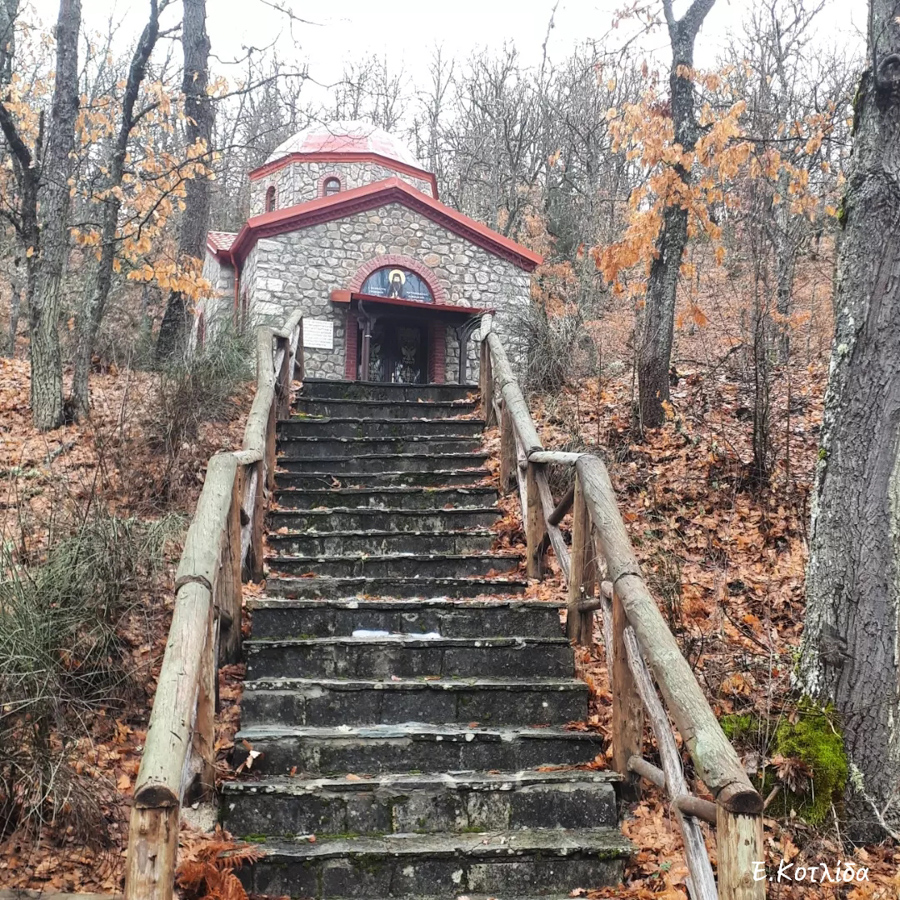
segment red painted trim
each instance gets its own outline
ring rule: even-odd
[[[374,258],[361,266],[351,280],[348,288],[354,292],[359,292],[366,279],[377,270],[388,267],[400,267],[408,269],[421,277],[429,287],[436,303],[446,303],[448,299],[446,291],[433,272],[426,266],[413,258],[396,254],[388,254]]]
[[[429,380],[433,383],[444,383],[446,379],[446,327],[434,322],[429,328]]]
[[[333,179],[338,181],[339,187],[338,194],[344,190],[344,180],[336,173],[332,172],[321,176],[318,180],[317,187],[316,196],[320,198],[326,196],[325,191],[325,185],[326,181]]]
[[[370,162],[378,164],[397,172],[421,179],[430,183],[434,199],[438,199],[437,177],[432,173],[420,168],[380,154],[369,152],[334,151],[336,152],[303,153],[295,152],[266,164],[251,171],[248,175],[249,181],[256,181],[295,162],[303,163],[320,162]]]
[[[331,294],[330,300],[335,303],[348,304],[355,300],[360,300],[371,304],[393,306],[423,312],[455,313],[462,315],[475,315],[489,312],[493,313],[495,309],[448,304],[426,303],[398,298],[391,298],[335,289]]]
[[[379,182],[250,218],[233,243],[230,252],[235,259],[243,259],[258,239],[291,232],[396,202],[419,213],[450,231],[529,272],[542,263],[544,258],[534,252],[416,190],[396,177]]]

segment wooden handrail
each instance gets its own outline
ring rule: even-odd
[[[613,698],[612,737],[614,767],[626,778],[625,791],[638,788],[633,779],[639,774],[667,790],[682,831],[691,878],[691,896],[712,900],[762,900],[766,882],[754,880],[753,861],[763,861],[762,802],[716,718],[647,587],[618,508],[616,497],[603,460],[592,454],[548,450],[543,447],[528,406],[490,316],[483,317],[481,395],[486,410],[494,410],[495,394],[499,394],[499,422],[501,430],[501,489],[507,492],[513,473],[518,481],[526,539],[527,573],[540,578],[542,555],[548,545],[554,550],[568,586],[568,636],[577,643],[593,644],[593,611],[603,610],[603,631]],[[654,679],[702,781],[715,797],[715,805],[689,794],[669,722],[654,685]],[[554,504],[546,474],[546,465],[574,466],[574,489],[558,504]],[[718,889],[714,882],[697,820],[709,821],[714,818],[718,829]],[[664,768],[658,769],[641,756],[645,710],[655,733]],[[571,555],[557,527],[572,503]],[[599,598],[593,593],[602,576],[605,580]]]
[[[141,763],[135,786],[126,864],[125,900],[170,900],[173,896],[181,805],[187,793],[208,794],[214,790],[216,682],[219,665],[240,658],[242,572],[258,579],[262,574],[262,534],[268,494],[274,483],[275,453],[275,423],[289,411],[293,378],[303,372],[302,313],[296,312],[278,329],[259,327],[256,341],[257,389],[245,428],[242,450],[212,456],[176,574],[175,604]]]

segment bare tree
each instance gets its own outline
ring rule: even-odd
[[[121,187],[125,173],[128,148],[133,129],[146,110],[136,110],[140,89],[147,73],[148,64],[160,33],[159,18],[170,0],[150,0],[149,19],[134,50],[129,68],[122,104],[121,116],[111,155],[106,167],[108,172],[103,185],[103,207],[101,215],[100,257],[93,283],[89,285],[86,302],[79,318],[79,333],[75,354],[71,401],[77,415],[87,414],[90,405],[89,386],[89,370],[95,340],[111,289],[117,246],[117,234],[122,201]]]
[[[79,107],[78,78],[78,41],[81,25],[81,0],[61,0],[56,29],[56,68],[49,131],[44,152],[43,125],[38,131],[34,152],[28,147],[5,103],[0,101],[0,126],[10,150],[20,194],[18,215],[13,217],[13,223],[26,246],[27,274],[26,293],[31,341],[31,402],[34,425],[41,430],[52,430],[63,423],[62,360],[58,333],[61,283],[67,260],[71,205],[70,181],[74,167],[75,123]],[[7,13],[17,11],[15,4],[7,3]]]
[[[680,268],[688,237],[688,209],[680,204],[674,203],[666,206],[648,281],[638,356],[639,424],[643,427],[658,427],[665,419],[663,403],[669,399],[669,374],[674,331],[675,304]],[[662,0],[672,51],[670,74],[670,103],[675,140],[687,153],[693,150],[700,133],[695,111],[694,85],[692,76],[695,40],[706,16],[716,0],[694,0],[681,19],[676,19],[673,10],[673,0]],[[679,179],[685,184],[690,184],[691,171],[678,164],[676,170]]]
[[[897,654],[900,628],[900,278],[900,105],[900,6],[896,0],[869,0],[868,61],[855,101],[853,152],[840,218],[844,228],[834,300],[835,329],[812,521],[807,589],[808,599],[801,664],[802,682],[810,694],[834,705],[839,715],[851,768],[849,833],[852,839],[868,839],[889,829],[900,840],[900,664]]]
[[[204,142],[207,149],[211,149],[214,118],[214,109],[208,93],[210,43],[206,30],[206,0],[183,0],[184,11],[182,41],[184,57],[183,88],[187,121],[186,136],[187,146],[193,146],[199,141]],[[178,239],[179,260],[198,269],[202,264],[209,221],[210,201],[210,183],[207,178],[197,177],[186,183],[185,212],[181,221]],[[158,360],[170,359],[184,347],[187,335],[187,299],[181,290],[173,290],[170,294],[157,340],[156,353]]]

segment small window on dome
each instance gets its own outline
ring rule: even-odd
[[[329,177],[324,181],[323,188],[323,196],[330,196],[339,193],[341,189],[341,185],[340,180],[336,177]]]
[[[265,212],[273,212],[276,208],[276,191],[274,186],[270,186],[267,190],[266,194],[265,207]]]

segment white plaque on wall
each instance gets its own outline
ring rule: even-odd
[[[312,319],[304,318],[303,327],[304,347],[314,349],[334,350],[334,324],[332,320],[322,319]]]

